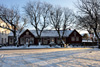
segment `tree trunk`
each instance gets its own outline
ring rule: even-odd
[[[57,30],[57,32],[59,36],[59,38],[61,42],[61,47],[64,47],[63,40],[60,34],[60,30]]]
[[[98,35],[97,34],[96,30],[94,28],[94,32],[98,40],[98,47],[100,50],[100,39]]]
[[[14,33],[14,46],[16,46],[16,32],[14,31],[13,35]]]
[[[14,46],[16,46],[16,27],[14,25],[14,33],[13,31],[14,37]]]
[[[61,47],[65,47],[64,46],[65,42],[64,44],[63,38],[60,37],[61,45]]]
[[[38,42],[39,47],[41,44],[41,37],[39,35]]]
[[[100,38],[98,41],[98,47],[100,50]]]
[[[66,45],[62,37],[61,40],[62,43],[64,48],[65,47],[66,49]]]

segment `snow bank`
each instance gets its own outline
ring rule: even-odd
[[[23,46],[18,46],[20,47],[14,46],[9,46],[5,47],[5,46],[0,48],[1,49],[22,49],[35,48],[62,48],[59,46],[52,47],[54,46],[51,47],[47,45],[43,45],[37,46],[39,45],[35,46],[29,46],[31,47]]]

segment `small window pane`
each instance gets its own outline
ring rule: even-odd
[[[75,41],[75,37],[72,37],[71,40],[74,41]]]
[[[79,37],[76,37],[76,41],[79,41]]]

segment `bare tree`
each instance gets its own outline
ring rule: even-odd
[[[14,7],[12,8],[8,8],[4,6],[1,5],[0,8],[0,20],[1,18],[2,22],[3,20],[6,25],[4,28],[4,26],[0,26],[0,28],[1,28],[9,30],[13,33],[14,39],[14,45],[18,44],[16,43],[17,41],[16,32],[18,28],[18,24],[20,24],[20,15],[18,9]]]
[[[100,4],[99,0],[79,0],[78,5],[77,6],[81,14],[80,13],[80,18],[82,22],[83,23],[80,22],[82,26],[83,27],[88,29],[89,30],[93,30],[93,31],[95,34],[99,42],[99,49],[100,47],[100,39],[98,33],[99,29],[100,30],[99,26],[100,28],[100,17],[99,19],[100,15]]]
[[[91,27],[90,22],[91,24],[89,17],[87,16],[75,16],[77,20],[76,23],[76,28],[80,30],[87,30],[89,33],[90,34],[94,33],[92,32],[93,30]]]
[[[50,13],[50,17],[51,23],[54,28],[57,32],[62,43],[65,44],[63,40],[63,37],[65,33],[65,30],[70,27],[71,23],[73,20],[72,19],[72,15],[73,13],[70,9],[66,8],[56,7],[52,9]]]
[[[41,35],[44,29],[48,27],[49,23],[49,18],[48,20],[49,16],[49,12],[52,6],[52,5],[46,3],[36,2],[28,2],[24,8],[25,9],[25,13],[26,13],[29,19],[29,23],[31,23],[31,25],[35,28],[39,41],[39,45],[41,41]]]
[[[22,24],[21,22],[21,24],[19,23],[17,27],[16,33],[17,37],[17,46],[19,46],[18,43],[18,39],[21,33],[24,31],[25,27],[27,27],[27,18],[23,17],[21,19]]]

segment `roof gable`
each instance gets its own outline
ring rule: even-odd
[[[78,33],[76,34],[82,37],[78,32],[74,29],[70,34],[69,36],[73,34],[74,34],[74,32]]]
[[[24,35],[26,35],[26,32],[30,32],[28,33],[34,37],[34,34],[31,33],[30,30],[26,29],[28,30],[26,30],[20,34],[19,38]]]

